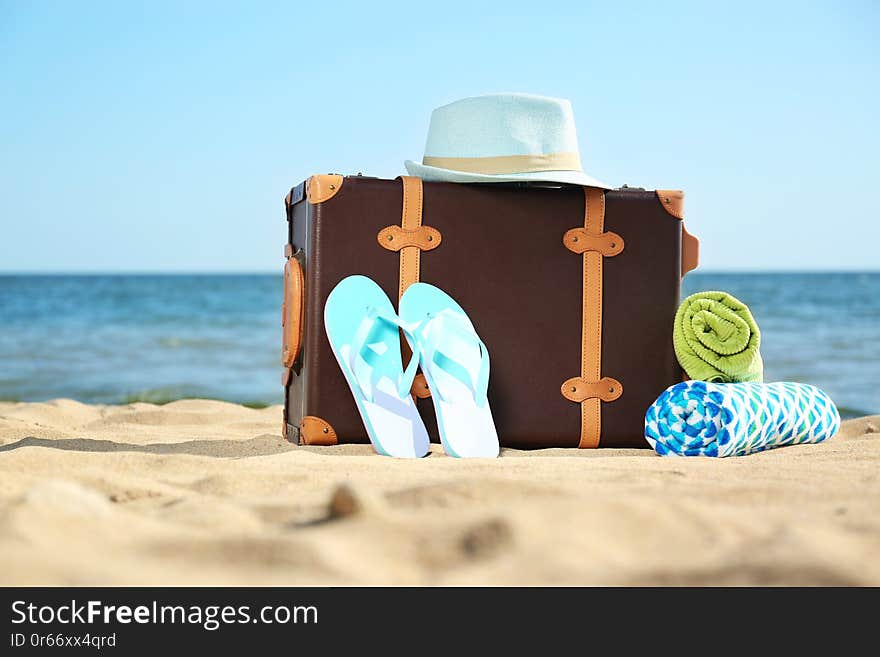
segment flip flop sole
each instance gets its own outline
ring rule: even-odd
[[[369,306],[393,316],[395,311],[388,297],[375,282],[365,276],[351,276],[340,282],[328,296],[324,313],[325,330],[332,350],[347,382],[368,435],[377,452],[383,455],[407,458],[417,458],[427,455],[430,446],[428,434],[414,402],[408,394],[402,398],[396,389],[396,384],[403,372],[398,329],[390,325],[376,327],[376,341],[366,347],[373,350],[372,367],[380,370],[374,373],[366,363],[356,373],[351,366],[351,350],[355,335],[365,318]],[[372,399],[367,399],[363,392],[365,388],[370,390]]]
[[[441,442],[446,452],[454,457],[497,457],[500,451],[497,433],[489,404],[478,406],[470,395],[443,395],[446,401],[437,394],[432,394]],[[458,303],[446,293],[433,285],[422,283],[414,283],[405,292],[400,303],[400,317],[407,324],[415,324],[423,321],[430,315],[437,315],[446,309],[461,316],[469,328],[477,335],[470,319]],[[448,390],[452,382],[447,373],[434,362],[427,362],[423,359],[421,363],[423,373],[431,390]]]

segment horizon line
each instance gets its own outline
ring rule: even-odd
[[[42,271],[38,270],[12,270],[6,271],[0,270],[0,277],[41,276],[243,276],[254,276],[283,275],[280,265],[278,270],[69,270],[65,271],[55,270]],[[771,269],[749,268],[737,269],[712,268],[693,270],[698,274],[880,274],[880,268],[870,269],[851,268],[847,269],[818,268],[814,269]]]

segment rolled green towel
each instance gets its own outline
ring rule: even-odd
[[[740,382],[763,382],[763,363],[759,352],[760,340],[760,331],[751,313],[746,305],[728,293],[717,291],[707,291],[691,295],[682,302],[676,314],[673,335],[674,348],[679,362],[689,377],[694,380],[729,383]]]

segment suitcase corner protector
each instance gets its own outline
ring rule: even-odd
[[[342,186],[345,178],[339,174],[317,174],[308,178],[306,182],[306,197],[309,203],[314,205],[325,202],[329,200],[338,193]]]

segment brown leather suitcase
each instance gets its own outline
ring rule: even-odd
[[[673,318],[680,299],[680,278],[697,265],[698,243],[683,227],[683,192],[624,188],[612,191],[546,184],[462,184],[425,182],[408,176],[392,180],[334,175],[316,175],[290,191],[285,200],[288,225],[283,313],[284,435],[304,445],[368,441],[361,419],[324,333],[323,308],[329,293],[344,277],[358,273],[374,279],[395,303],[408,285],[418,279],[446,290],[467,311],[491,355],[489,398],[502,446],[518,448],[575,447],[646,447],[643,435],[644,412],[661,391],[683,378],[672,343]],[[423,376],[412,387],[430,435],[437,441],[437,426]]]

